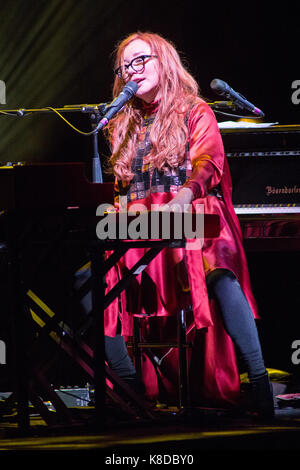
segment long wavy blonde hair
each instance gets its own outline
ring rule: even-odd
[[[161,93],[160,104],[150,131],[149,137],[152,145],[152,149],[147,158],[151,165],[161,170],[165,167],[177,168],[183,161],[185,154],[187,135],[187,127],[184,121],[184,117],[188,109],[200,99],[198,84],[184,66],[177,51],[171,42],[157,34],[148,32],[137,32],[129,36],[117,45],[115,53],[115,69],[121,64],[124,50],[129,43],[136,39],[141,39],[150,45],[151,52],[157,56],[160,79],[159,85]],[[143,101],[134,96],[107,126],[108,137],[111,142],[112,153],[109,163],[117,179],[129,182],[132,178],[131,163],[136,153],[137,138],[143,122]],[[113,88],[113,97],[118,96],[124,84],[123,80],[116,76]]]

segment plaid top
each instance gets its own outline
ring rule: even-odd
[[[145,163],[145,158],[149,153],[151,149],[151,143],[149,139],[150,128],[154,120],[154,117],[144,117],[143,125],[138,140],[137,152],[132,162],[131,169],[134,174],[133,178],[128,185],[118,180],[115,189],[115,201],[119,202],[119,196],[127,196],[127,202],[143,199],[147,198],[151,193],[161,193],[168,192],[177,193],[192,173],[192,165],[189,158],[188,145],[187,146],[186,157],[182,165],[176,168],[166,167],[162,171],[152,167],[151,163]]]

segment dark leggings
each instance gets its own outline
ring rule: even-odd
[[[208,275],[207,280],[208,291],[210,296],[218,303],[225,330],[232,340],[244,363],[250,379],[263,375],[266,371],[262,354],[261,347],[254,317],[248,302],[243,292],[237,279],[230,271],[222,269],[217,269]],[[114,369],[116,373],[122,377],[134,374],[135,370],[127,353],[126,345],[122,336],[118,335],[113,338],[106,337],[106,355],[109,365]]]
[[[215,299],[219,306],[225,330],[233,341],[236,348],[239,352],[244,363],[249,376],[251,378],[263,375],[266,371],[255,321],[252,311],[237,279],[230,271],[223,269],[217,269],[208,275],[207,280],[208,291],[210,296]]]
[[[136,374],[136,372],[132,362],[128,354],[127,347],[124,338],[119,333],[115,337],[111,337],[105,336],[105,353],[107,362],[109,366],[119,377],[123,378],[127,378]]]

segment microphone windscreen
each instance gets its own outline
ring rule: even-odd
[[[223,81],[219,79],[213,79],[210,84],[210,86],[214,91],[218,92],[222,92],[226,90],[226,83]]]
[[[126,93],[130,96],[130,98],[137,92],[138,88],[138,84],[134,81],[129,81],[124,87],[122,91]]]

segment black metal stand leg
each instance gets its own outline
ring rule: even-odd
[[[105,423],[106,418],[105,413],[106,382],[105,377],[105,356],[104,333],[104,306],[105,284],[104,263],[105,251],[102,246],[100,244],[91,248],[91,265],[92,287],[92,310],[94,333],[94,367],[95,407],[95,423],[97,427],[102,427]]]
[[[189,406],[189,394],[188,390],[187,367],[186,344],[186,327],[185,308],[179,311],[179,315],[177,324],[178,330],[178,349],[179,371],[179,399],[180,407],[183,408]]]
[[[28,385],[27,341],[28,327],[28,319],[24,307],[24,296],[23,287],[21,279],[20,254],[18,245],[17,230],[13,223],[9,225],[9,240],[8,244],[9,264],[10,305],[13,325],[13,339],[15,379],[15,389],[17,404],[17,416],[19,429],[27,429],[30,425]]]
[[[142,357],[141,350],[139,346],[140,341],[141,343],[140,324],[140,318],[134,316],[133,319],[133,352],[134,364],[136,371],[137,375],[141,381],[142,380],[142,376],[141,357]]]

